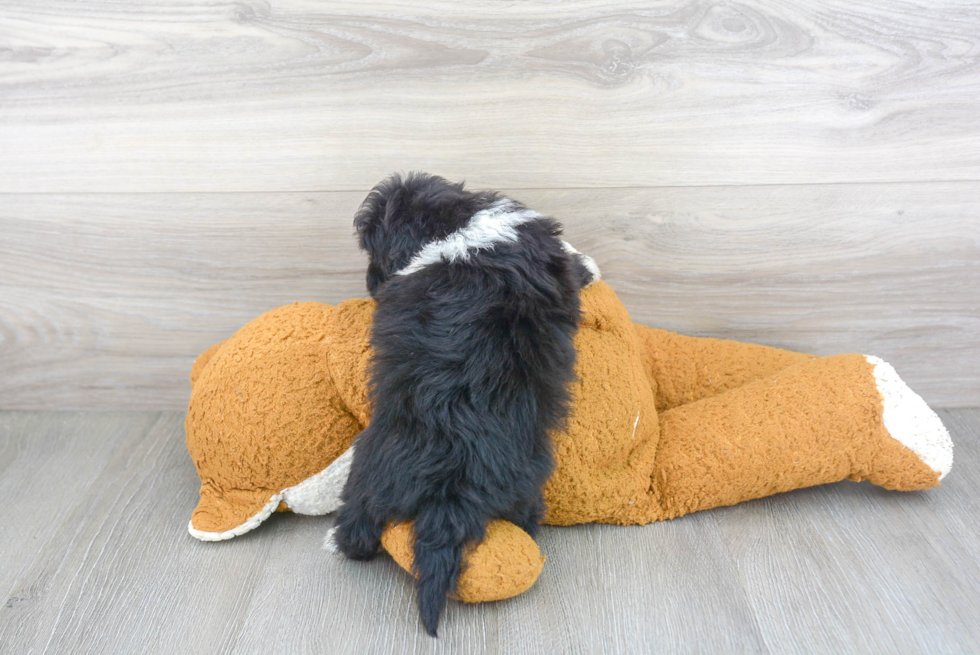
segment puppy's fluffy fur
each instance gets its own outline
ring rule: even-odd
[[[575,354],[573,338],[580,317],[579,289],[594,278],[594,265],[560,240],[561,225],[493,192],[474,193],[434,175],[411,174],[404,178],[394,175],[374,187],[354,219],[360,246],[370,257],[366,284],[377,304],[371,341],[374,353],[370,374],[371,423],[358,437],[334,532],[337,548],[351,559],[369,559],[379,550],[381,533],[388,523],[415,520],[414,568],[418,578],[418,604],[424,628],[435,637],[439,616],[458,577],[464,546],[482,541],[488,520],[503,517],[534,535],[544,510],[542,488],[554,467],[548,435],[567,415]]]

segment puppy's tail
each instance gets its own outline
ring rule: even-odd
[[[447,602],[447,594],[454,589],[460,573],[461,561],[466,544],[481,537],[482,524],[468,526],[464,511],[450,504],[428,506],[417,515],[415,523],[414,567],[418,580],[417,597],[421,620],[428,634],[436,638],[439,618]]]

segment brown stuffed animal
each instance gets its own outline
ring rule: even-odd
[[[756,345],[681,335],[634,324],[610,287],[599,281],[582,291],[583,320],[576,338],[578,381],[573,385],[574,407],[565,430],[553,435],[556,468],[546,488],[546,524],[565,525],[587,522],[644,524],[803,487],[843,480],[866,480],[891,490],[918,490],[936,486],[952,465],[952,442],[938,417],[882,360],[857,354],[818,357]],[[349,465],[351,443],[370,419],[366,388],[372,301],[351,299],[336,306],[314,303],[293,304],[268,312],[198,357],[191,374],[193,389],[186,423],[187,445],[202,482],[199,501],[188,526],[192,535],[203,540],[225,540],[255,528],[275,510],[324,515],[336,509]],[[471,603],[518,595],[535,583],[544,561],[534,541],[513,524],[495,520],[482,543],[470,549],[455,597]],[[412,571],[411,525],[390,526],[382,544],[403,568]]]

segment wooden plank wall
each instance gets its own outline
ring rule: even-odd
[[[0,7],[0,408],[180,409],[190,393],[186,376],[194,356],[267,309],[296,300],[334,302],[363,293],[363,262],[351,237],[350,216],[370,186],[391,170],[424,169],[508,193],[564,220],[571,242],[594,255],[637,321],[693,334],[731,338],[826,354],[850,350],[888,358],[924,398],[938,406],[980,405],[980,7],[955,0],[754,2],[688,1],[465,2],[171,1],[164,3],[43,0],[6,0]]]

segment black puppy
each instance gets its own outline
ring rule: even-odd
[[[374,354],[370,371],[371,424],[359,434],[334,533],[336,547],[351,559],[369,559],[379,550],[381,533],[389,523],[415,520],[414,568],[418,576],[418,603],[424,627],[433,637],[448,594],[458,579],[464,546],[482,541],[487,523],[494,518],[508,519],[533,536],[544,511],[542,489],[554,466],[548,433],[561,424],[567,415],[575,354],[572,341],[580,318],[579,290],[599,275],[594,263],[560,240],[561,226],[555,221],[493,192],[472,192],[436,176],[413,172],[404,179],[396,174],[376,185],[354,218],[360,246],[370,256],[366,285],[377,303],[371,339]]]

